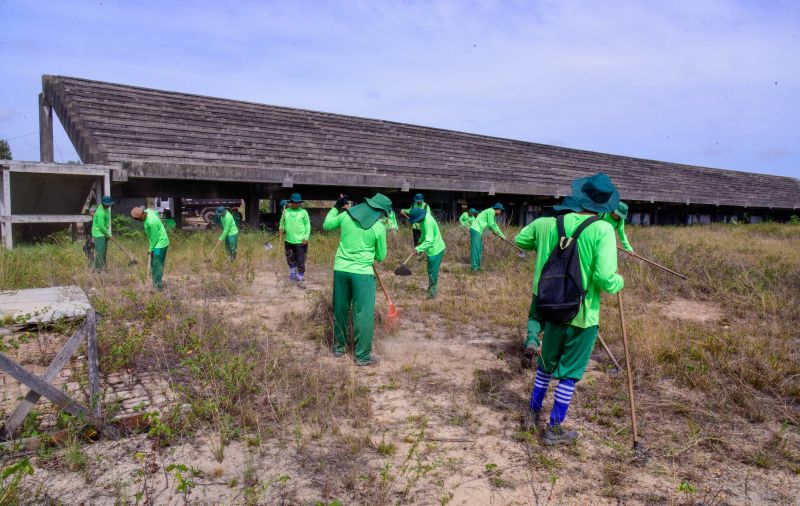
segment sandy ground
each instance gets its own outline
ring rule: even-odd
[[[669,449],[653,445],[647,463],[632,462],[626,409],[612,416],[597,416],[611,407],[594,405],[595,392],[602,388],[619,392],[620,405],[624,407],[625,376],[611,377],[605,373],[607,360],[597,353],[576,393],[568,423],[582,433],[577,445],[549,450],[518,427],[532,384],[531,372],[519,369],[516,342],[466,326],[453,333],[437,332],[436,321],[414,322],[404,320],[396,335],[379,335],[375,342],[382,364],[373,368],[355,368],[350,356],[338,360],[308,340],[291,344],[319,357],[316,368],[349,367],[371,389],[372,415],[367,427],[352,427],[342,420],[340,434],[315,434],[313,426],[297,428],[299,437],[270,439],[253,446],[245,439],[226,446],[221,463],[214,456],[214,434],[200,434],[191,442],[153,451],[152,442],[142,435],[115,442],[105,441],[86,446],[91,462],[87,476],[55,468],[37,470],[40,498],[55,498],[65,504],[93,504],[136,503],[136,492],[150,490],[146,496],[155,504],[241,504],[249,500],[262,504],[313,504],[338,498],[345,504],[409,503],[466,505],[521,504],[800,504],[800,476],[781,470],[763,470],[723,458],[709,446],[690,441],[674,442]],[[330,274],[309,272],[307,291],[289,286],[272,272],[259,273],[248,295],[217,305],[228,317],[258,322],[266,332],[277,332],[285,317],[308,312],[313,293],[330,291]],[[642,438],[647,445],[669,441],[671,421],[649,419],[646,406],[659,402],[679,402],[682,392],[665,382],[661,392],[640,399]],[[165,470],[171,463],[182,463],[201,471],[188,498],[176,492],[176,478]],[[712,311],[686,311],[686,301],[677,301],[664,307],[665,316],[692,314],[710,322],[721,317]],[[247,495],[244,485],[252,475],[258,477],[257,495]],[[353,450],[351,442],[367,434],[373,445]],[[442,297],[459,296],[443,287]],[[408,283],[423,283],[422,276],[413,276]],[[693,490],[679,490],[683,481],[691,484]]]

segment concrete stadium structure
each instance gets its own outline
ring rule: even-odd
[[[521,224],[550,211],[549,207],[569,193],[570,180],[600,171],[609,173],[631,207],[631,221],[642,224],[680,224],[741,219],[756,221],[767,219],[786,220],[800,208],[800,179],[699,167],[614,155],[391,122],[136,87],[69,77],[45,75],[40,100],[40,134],[42,162],[53,161],[52,116],[54,110],[84,164],[111,168],[111,192],[116,198],[171,196],[179,207],[181,197],[243,198],[248,205],[247,220],[253,224],[258,218],[258,199],[280,199],[297,190],[310,199],[334,199],[341,190],[356,198],[378,191],[388,194],[398,207],[408,205],[414,192],[421,192],[441,216],[453,217],[466,205],[481,207],[499,200],[510,208],[509,219]]]

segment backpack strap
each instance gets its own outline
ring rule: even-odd
[[[577,240],[580,235],[588,226],[597,221],[601,221],[599,217],[595,215],[590,217],[582,222],[579,226],[573,233],[571,237],[573,240]]]
[[[566,234],[564,224],[564,215],[560,215],[558,216],[557,217],[557,228],[558,236],[559,240],[566,237]]]
[[[562,251],[566,249],[573,243],[576,242],[583,230],[593,223],[600,220],[597,216],[592,216],[582,222],[569,238],[566,235],[564,224],[564,215],[557,216],[558,240],[558,245]]]

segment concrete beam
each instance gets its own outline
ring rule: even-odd
[[[81,223],[91,221],[92,217],[88,215],[77,214],[75,215],[11,215],[10,221],[15,224],[32,223]]]
[[[24,161],[8,160],[0,161],[0,165],[5,167],[12,172],[72,175],[82,175],[100,177],[108,175],[113,167],[107,166],[75,164],[64,164]]]

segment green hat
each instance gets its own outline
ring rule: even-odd
[[[618,206],[614,213],[618,215],[622,220],[626,219],[628,215],[628,209],[629,209],[627,204],[621,201],[620,201]]]
[[[498,209],[502,211],[506,211],[505,210],[504,206],[500,203],[498,202],[491,207],[494,209]]]
[[[282,208],[286,206],[289,200],[283,199],[279,201],[279,207]]]
[[[468,213],[473,214],[478,214],[478,211],[474,208],[470,208],[468,211]]]
[[[216,214],[222,216],[220,215],[224,215],[226,210],[225,207],[221,206],[220,206],[216,208]]]
[[[380,193],[376,193],[372,198],[366,198],[365,200],[366,204],[375,209],[383,212],[388,215],[392,212],[392,203],[390,199],[386,196]]]
[[[358,205],[348,209],[347,212],[351,217],[355,221],[365,230],[371,228],[378,219],[385,215],[389,215],[392,210],[392,204],[390,199],[382,194],[378,193],[371,198],[366,198],[364,203]]]
[[[619,193],[608,175],[603,173],[599,173],[592,176],[578,179],[572,182],[572,190],[573,196],[580,207],[588,211],[599,213],[603,212],[610,213],[615,211],[619,203]]]
[[[300,203],[304,202],[299,193],[293,193],[290,197],[290,202],[295,203]]]
[[[414,202],[424,202],[424,198],[422,194],[421,193],[417,193],[414,198]]]
[[[556,205],[552,206],[555,211],[565,211],[582,212],[583,210],[574,197],[570,196],[566,196],[563,200],[561,204]]]
[[[425,209],[417,207],[410,209],[409,215],[409,219],[410,223],[415,224],[421,222],[425,217],[427,213]]]
[[[109,206],[113,205],[113,200],[111,196],[103,196],[101,200],[101,204]]]

